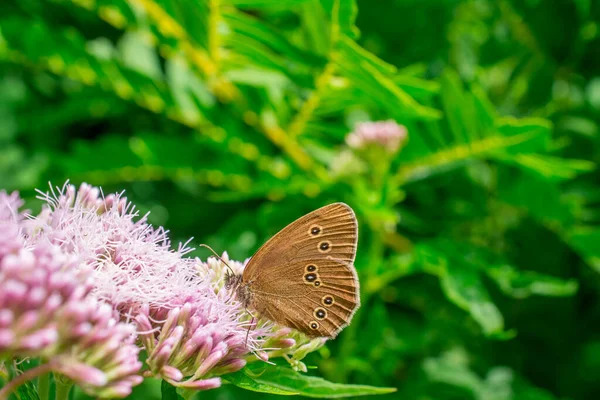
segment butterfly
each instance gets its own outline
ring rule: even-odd
[[[225,287],[232,290],[245,308],[256,310],[261,316],[281,325],[293,328],[311,337],[324,337],[333,338],[349,323],[360,304],[359,281],[353,264],[357,248],[358,224],[353,210],[345,203],[333,203],[309,213],[288,225],[266,242],[250,259],[242,274],[226,274]]]

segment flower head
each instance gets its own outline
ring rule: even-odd
[[[47,359],[52,371],[61,373],[78,384],[89,394],[105,397],[121,397],[130,393],[131,387],[141,381],[138,372],[141,366],[137,357],[139,349],[135,344],[134,327],[129,324],[118,322],[111,307],[89,295],[93,287],[89,270],[75,268],[77,261],[75,257],[63,254],[56,247],[41,244],[31,249],[22,248],[15,254],[8,254],[0,259],[0,354],[16,357],[40,357]]]
[[[137,374],[141,366],[137,358],[139,350],[135,344],[134,327],[129,324],[118,322],[111,307],[92,296],[91,269],[80,266],[79,259],[75,254],[66,254],[58,247],[46,242],[27,245],[27,238],[22,236],[17,211],[20,202],[13,195],[11,202],[6,201],[4,194],[0,192],[0,216],[2,223],[0,232],[10,232],[10,235],[0,235],[0,355],[11,357],[40,357],[47,360],[51,370],[62,374],[76,382],[90,394],[108,397],[124,396],[142,379]]]
[[[71,184],[66,186],[56,193],[42,196],[48,204],[41,217],[37,219],[35,229],[38,233],[32,237],[32,241],[49,241],[68,253],[77,254],[85,265],[93,270],[94,296],[111,304],[126,318],[144,304],[149,305],[150,309],[168,309],[182,305],[178,299],[193,296],[204,291],[202,280],[193,278],[195,274],[194,260],[182,257],[191,250],[184,245],[172,250],[167,233],[162,227],[155,228],[147,222],[147,215],[141,216],[130,202],[120,194],[112,194],[102,198],[100,190],[83,183],[77,191]]]
[[[238,274],[242,274],[244,263],[233,261],[224,252],[222,261],[212,257],[206,262],[184,256],[191,250],[184,243],[172,249],[166,230],[151,226],[121,194],[114,194],[104,197],[99,189],[83,184],[77,189],[70,184],[41,197],[47,204],[37,217],[24,218],[18,211],[21,201],[17,196],[0,193],[0,357],[39,357],[47,361],[47,367],[75,382],[89,394],[102,397],[124,397],[143,379],[138,354],[141,345],[147,353],[145,376],[158,376],[179,387],[199,390],[218,387],[221,383],[219,376],[242,369],[247,362],[285,356],[295,368],[306,370],[301,360],[307,352],[321,346],[324,340],[310,340],[303,335],[264,319],[254,320],[223,284],[227,264]]]
[[[391,119],[386,121],[363,122],[357,124],[353,132],[347,135],[346,142],[351,148],[362,150],[370,146],[376,146],[384,148],[387,152],[392,154],[397,152],[406,140],[408,136],[406,127],[398,124]]]

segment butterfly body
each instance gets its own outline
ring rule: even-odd
[[[312,337],[334,337],[349,323],[360,304],[358,278],[353,265],[356,249],[358,232],[356,219],[351,208],[344,203],[334,203],[309,213],[284,228],[260,248],[250,260],[241,275],[227,275],[226,286],[234,291],[237,299],[246,308],[255,310],[262,316],[282,325],[294,328]]]

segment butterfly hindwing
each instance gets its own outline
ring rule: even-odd
[[[243,273],[243,284],[247,285],[252,295],[252,307],[266,317],[278,323],[295,328],[311,336],[324,336],[333,337],[348,323],[359,304],[359,292],[358,281],[353,264],[357,241],[357,223],[352,208],[342,203],[335,203],[314,211],[290,224],[272,238],[252,257]]]

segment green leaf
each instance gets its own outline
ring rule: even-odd
[[[563,280],[558,278],[532,271],[520,271],[509,265],[500,265],[496,266],[489,266],[485,270],[487,274],[496,282],[503,292],[515,298],[525,298],[533,295],[556,296],[570,296],[576,293],[578,288],[578,284],[576,280]]]
[[[315,398],[337,398],[391,393],[397,390],[393,388],[384,388],[362,385],[341,384],[329,382],[321,378],[305,375],[286,367],[258,364],[249,364],[243,369],[235,373],[223,376],[224,379],[244,389],[265,393],[288,395],[300,395]]]
[[[161,388],[161,392],[162,400],[183,400],[183,397],[180,396],[177,391],[177,388],[170,384],[166,381],[162,379]]]
[[[428,120],[440,118],[440,111],[422,105],[404,91],[394,80],[396,69],[391,65],[386,63],[364,49],[355,42],[348,38],[342,38],[339,43],[339,56],[335,58],[337,68],[344,75],[351,80],[351,84],[362,92],[375,104],[380,107],[385,107],[389,115],[399,120],[406,118],[411,119],[423,119]]]
[[[355,0],[320,0],[323,7],[330,16],[332,23],[332,30],[337,30],[344,35],[349,37],[352,39],[356,39],[359,35],[358,29],[355,25],[355,21],[358,11],[357,5]]]
[[[252,391],[256,392],[273,394],[282,395],[298,395],[298,392],[278,388],[269,384],[263,383],[249,376],[247,372],[244,368],[243,370],[223,376],[225,380],[241,388]]]
[[[500,339],[509,338],[513,333],[504,331],[504,322],[502,314],[491,300],[488,292],[482,280],[481,273],[482,266],[490,262],[488,254],[483,252],[471,245],[454,241],[439,239],[420,244],[415,249],[415,262],[421,264],[424,272],[438,276],[442,290],[448,299],[462,309],[468,312],[471,316],[481,327],[486,335]]]
[[[246,8],[244,7],[253,8],[288,8],[296,6],[311,0],[287,0],[283,1],[263,0],[222,0],[223,3],[233,5],[240,8]]]
[[[38,394],[37,389],[33,381],[30,380],[25,382],[16,389],[15,395],[18,400],[38,400],[40,399]]]
[[[447,264],[447,268],[440,277],[442,289],[448,298],[462,309],[466,310],[481,327],[486,335],[495,335],[503,332],[504,325],[504,321],[500,312],[496,306],[491,300],[489,294],[482,281],[479,272],[472,264],[466,263],[459,263],[456,258]]]
[[[567,237],[567,241],[584,260],[587,264],[593,268],[596,272],[600,273],[600,229],[595,227],[577,227],[570,231]]]
[[[587,160],[569,159],[547,155],[535,154],[523,154],[509,155],[502,152],[498,152],[492,157],[509,164],[515,165],[521,168],[533,171],[538,174],[547,179],[557,181],[562,181],[571,179],[575,177],[580,173],[593,171],[596,167],[595,163]]]
[[[401,165],[395,178],[402,182],[408,182],[425,179],[431,176],[463,164],[470,159],[486,159],[499,157],[497,152],[521,145],[536,138],[535,133],[527,132],[520,133],[522,134],[507,137],[498,135],[486,137],[466,144],[460,144],[416,157],[414,155],[410,161]],[[409,143],[403,151],[418,153],[420,151],[412,147],[410,139]],[[410,158],[411,154],[407,154],[407,158]],[[435,133],[435,128],[431,131]],[[435,127],[436,124],[431,124]]]
[[[511,117],[501,117],[496,122],[498,131],[501,135],[511,137],[517,137],[525,134],[529,136],[529,140],[521,142],[519,146],[512,147],[507,152],[511,154],[531,153],[535,153],[548,150],[550,143],[552,131],[552,123],[546,119],[536,118],[526,118],[518,119]]]
[[[429,358],[424,360],[422,367],[429,379],[436,382],[441,382],[450,385],[455,386],[474,393],[480,392],[484,386],[481,378],[474,372],[468,368],[468,357],[464,350],[459,348],[455,348],[445,353],[440,358]]]
[[[476,125],[475,110],[471,95],[463,89],[462,84],[457,73],[449,69],[444,74],[441,81],[441,99],[450,130],[453,135],[453,143],[468,143],[485,136],[486,132],[481,132],[477,130]]]
[[[558,184],[541,177],[537,174],[527,170],[521,170],[514,168],[500,168],[498,171],[498,197],[502,200],[514,206],[521,208],[525,210],[538,220],[543,222],[554,221],[564,224],[572,223],[573,217],[566,205],[562,203],[560,196],[561,189]]]

